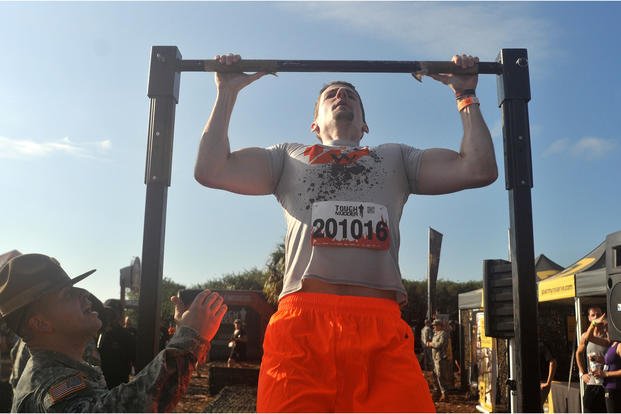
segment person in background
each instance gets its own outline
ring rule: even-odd
[[[234,331],[230,339],[229,343],[229,347],[231,348],[229,357],[226,365],[230,367],[235,366],[241,366],[240,362],[244,362],[247,358],[246,356],[247,340],[248,340],[246,331],[243,327],[242,322],[239,318],[234,321]]]
[[[443,320],[435,319],[432,324],[433,325],[434,333],[432,340],[426,344],[432,349],[432,356],[434,364],[434,379],[440,393],[438,401],[441,402],[446,400],[446,394],[451,385],[447,380],[448,373],[450,368],[450,361],[448,353],[448,349],[450,342],[449,335],[445,328]]]
[[[101,356],[101,366],[108,388],[111,389],[118,385],[129,381],[129,376],[135,364],[136,358],[136,339],[121,325],[122,315],[120,305],[106,300],[107,326],[101,336],[98,345],[98,349]]]
[[[604,394],[607,413],[617,413],[621,412],[621,348],[618,341],[613,341],[610,345],[605,354],[603,360],[596,358],[595,360],[599,363],[593,374],[597,378],[603,379]],[[607,326],[606,313],[595,319],[591,323],[592,327],[602,325]],[[594,330],[593,328],[586,340],[590,340]]]
[[[607,334],[606,325],[595,321],[603,315],[601,307],[594,305],[588,308],[587,314],[589,325],[587,329],[581,336],[575,355],[576,363],[578,367],[581,379],[585,384],[583,400],[584,413],[601,413],[606,412],[605,394],[603,383],[603,378],[594,376],[594,372],[599,368],[602,368],[604,357],[610,345],[610,341]],[[588,369],[585,368],[584,360],[586,360]]]
[[[430,319],[425,319],[423,328],[421,330],[421,337],[423,349],[422,368],[425,371],[433,371],[433,365],[432,350],[427,344],[432,340],[433,336],[433,330]]]
[[[540,339],[538,343],[538,355],[540,359],[540,380],[541,402],[544,403],[547,398],[550,391],[552,382],[556,371],[557,363],[556,359],[552,354],[549,347]]]

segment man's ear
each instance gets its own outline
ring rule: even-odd
[[[52,327],[50,323],[46,319],[42,318],[40,314],[35,314],[30,317],[27,322],[28,326],[32,331],[48,333],[52,332]]]
[[[317,123],[313,121],[311,124],[310,129],[313,132],[317,134],[319,133],[319,127]]]

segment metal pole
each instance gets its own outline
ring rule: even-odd
[[[215,60],[182,60],[178,62],[177,71],[206,72],[332,72],[383,73],[416,73],[420,75],[442,73],[465,74],[494,74],[498,75],[502,73],[502,64],[495,62],[480,62],[472,68],[464,69],[455,65],[449,61],[380,61],[358,60],[264,60],[244,59],[239,62],[231,65],[223,65]]]
[[[534,252],[532,214],[531,189],[533,184],[528,112],[527,104],[530,99],[530,89],[527,50],[523,49],[502,49],[498,57],[503,66],[503,73],[497,77],[498,85],[498,101],[502,111],[505,163],[505,180],[509,198],[511,233],[511,254],[514,306],[515,345],[516,351],[515,377],[517,390],[517,412],[542,412],[542,406],[539,382],[538,339],[537,324],[538,307]]]
[[[177,47],[152,47],[148,91],[148,95],[151,100],[147,155],[145,173],[146,196],[142,256],[142,270],[139,303],[137,343],[137,368],[141,369],[151,361],[159,350],[160,306],[160,293],[163,274],[163,264],[167,194],[167,190],[170,185],[175,109],[178,101],[180,76],[176,66],[181,57]]]
[[[576,336],[575,347],[579,346],[580,341],[582,333],[582,324],[581,301],[581,297],[575,297],[574,299],[576,322],[576,326],[575,328],[576,332]],[[580,401],[581,413],[584,413],[584,406],[583,401],[585,388],[585,384],[580,377],[578,383],[579,383]],[[570,356],[572,359],[575,358],[575,354]]]

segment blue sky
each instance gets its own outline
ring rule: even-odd
[[[98,272],[81,283],[102,299],[119,296],[119,269],[141,254],[145,195],[144,174],[149,103],[146,93],[150,49],[155,45],[176,45],[185,59],[205,59],[224,52],[236,52],[251,59],[449,60],[454,53],[465,51],[492,62],[502,48],[528,48],[532,97],[529,107],[534,177],[533,202],[535,249],[566,267],[600,243],[606,235],[621,229],[618,161],[621,154],[621,139],[618,126],[621,91],[618,82],[621,3],[552,2],[548,3],[350,2],[87,2],[0,2],[0,174],[1,202],[0,253],[13,249],[55,255],[72,275],[97,267]],[[164,275],[186,285],[255,267],[263,267],[271,250],[284,236],[284,219],[273,196],[250,197],[204,188],[192,179],[198,141],[215,96],[212,73],[183,73],[176,119],[172,179],[168,200]],[[327,80],[342,79],[356,83],[364,101],[370,130],[363,143],[403,142],[419,148],[440,147],[459,149],[461,123],[449,89],[427,77],[421,85],[405,74],[317,74],[283,73],[276,77],[264,77],[240,93],[230,129],[231,147],[268,146],[282,141],[316,143],[309,129],[316,92]],[[424,279],[427,265],[427,230],[430,226],[445,234],[438,277],[454,280],[481,280],[482,259],[507,258],[508,198],[505,188],[500,110],[497,106],[496,77],[489,75],[480,78],[478,90],[482,110],[493,135],[501,174],[492,186],[444,196],[412,196],[406,205],[401,223],[401,272],[406,279]]]

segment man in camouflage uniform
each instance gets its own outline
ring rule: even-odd
[[[449,334],[444,328],[444,324],[442,320],[435,319],[433,322],[434,335],[432,340],[426,344],[432,349],[432,356],[434,364],[434,379],[435,379],[440,392],[440,396],[438,401],[444,401],[446,398],[446,392],[448,388],[447,374],[449,369],[450,362],[448,356],[448,348],[450,339]]]
[[[204,358],[209,348],[209,342],[214,336],[227,309],[220,296],[207,290],[200,293],[188,309],[182,312],[177,307],[175,317],[180,327],[165,349],[130,382],[108,390],[101,370],[83,361],[82,357],[87,344],[101,326],[101,322],[91,307],[87,292],[72,285],[92,274],[93,270],[71,279],[53,258],[39,254],[26,254],[13,259],[0,269],[0,314],[7,323],[30,347],[31,356],[15,389],[12,412],[171,412],[187,388],[192,368],[197,360]]]

